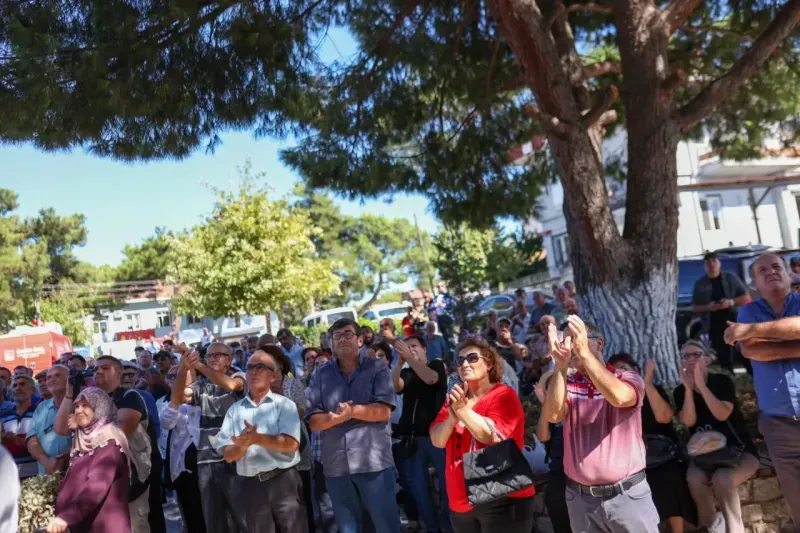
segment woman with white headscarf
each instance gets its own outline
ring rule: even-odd
[[[56,502],[55,516],[47,527],[47,533],[62,533],[68,530],[72,533],[119,533],[132,531],[128,506],[128,497],[130,474],[129,459],[131,455],[126,436],[114,423],[115,409],[111,398],[101,388],[86,388],[77,396],[69,423],[73,433],[73,444],[70,456],[70,464]]]

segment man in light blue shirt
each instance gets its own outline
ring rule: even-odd
[[[26,437],[26,443],[29,454],[37,460],[40,474],[51,474],[61,469],[67,465],[72,440],[71,436],[61,436],[54,429],[54,422],[60,405],[66,394],[69,372],[66,366],[55,365],[47,373],[47,388],[53,398],[42,401],[37,407]]]
[[[783,257],[772,253],[765,253],[750,266],[750,274],[762,298],[741,307],[738,314],[737,323],[730,323],[724,334],[724,339],[729,345],[739,342],[744,356],[751,360],[756,391],[760,408],[759,429],[763,435],[773,464],[779,479],[783,494],[796,527],[800,527],[800,295],[791,291],[791,270]]]
[[[227,463],[236,462],[235,496],[230,503],[234,521],[240,530],[255,533],[280,531],[288,533],[307,533],[308,529],[301,479],[295,467],[300,460],[299,448],[301,436],[301,424],[296,405],[291,400],[271,390],[278,366],[274,357],[269,351],[278,347],[267,346],[253,353],[246,366],[247,395],[232,405],[227,412],[218,436],[217,445]]]

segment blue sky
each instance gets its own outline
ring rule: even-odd
[[[211,209],[215,197],[209,186],[230,188],[238,183],[236,169],[250,159],[255,171],[264,171],[268,183],[279,197],[290,193],[299,177],[281,164],[278,155],[280,149],[290,145],[283,141],[270,139],[254,139],[249,132],[235,132],[222,135],[223,143],[211,155],[200,149],[189,158],[179,161],[170,160],[131,164],[88,155],[80,149],[65,153],[44,153],[29,146],[0,146],[0,188],[8,188],[18,192],[20,208],[17,213],[22,216],[34,216],[42,208],[53,207],[58,214],[83,213],[87,217],[88,239],[86,246],[75,250],[79,258],[92,263],[117,265],[122,259],[121,251],[125,244],[136,243],[153,234],[156,227],[178,230],[196,225]],[[421,229],[433,232],[438,222],[428,210],[428,201],[422,196],[396,195],[389,205],[379,199],[363,202],[339,201],[345,213],[355,215],[362,213],[382,214],[394,218],[417,216]],[[343,29],[332,29],[319,52],[324,61],[344,60],[356,51],[355,43]]]

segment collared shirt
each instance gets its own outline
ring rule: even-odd
[[[284,396],[270,392],[256,404],[249,395],[234,403],[228,411],[218,435],[217,449],[221,454],[224,447],[233,444],[232,437],[240,435],[246,428],[245,421],[256,427],[257,433],[276,436],[283,434],[291,437],[299,443],[301,439],[301,425],[296,404]],[[251,445],[247,449],[243,457],[236,462],[237,473],[242,476],[251,477],[278,469],[286,469],[297,465],[300,460],[299,450],[289,453],[270,450],[258,445]]]
[[[800,416],[800,352],[796,358],[790,359],[766,362],[752,360],[753,374],[759,406],[765,414],[778,417],[789,417]],[[780,315],[776,315],[768,303],[763,298],[740,307],[738,315],[738,323],[756,323],[772,321],[787,317],[800,316],[800,294],[791,292]]]
[[[637,372],[616,370],[611,366],[606,367],[618,379],[633,387],[637,396],[637,404],[629,408],[616,408],[609,403],[592,383],[578,372],[570,372],[567,381],[567,402],[569,411],[564,422],[564,471],[570,479],[586,486],[613,484],[645,469],[646,459],[642,430],[641,408],[644,396],[644,382]]]
[[[543,317],[549,315],[554,316],[558,322],[560,322],[559,317],[555,316],[559,314],[563,317],[563,314],[557,306],[550,302],[546,302],[543,307],[534,306],[530,313],[530,317],[529,326],[537,326]]]
[[[36,406],[31,404],[27,410],[21,415],[16,412],[16,404],[13,409],[3,411],[0,415],[0,424],[2,424],[2,430],[4,434],[13,434],[24,438],[29,432],[32,422]],[[4,443],[9,452],[16,458],[26,457],[30,456],[25,445],[19,445],[6,441]]]
[[[349,377],[341,371],[335,359],[320,367],[312,376],[308,396],[311,403],[305,417],[336,411],[339,404],[351,401],[356,405],[382,403],[394,408],[395,396],[391,381],[390,368],[382,361],[359,355],[357,370]],[[394,466],[391,448],[390,426],[385,422],[368,422],[352,419],[323,432],[323,463],[326,477],[334,477],[350,474],[379,472]]]
[[[41,402],[34,412],[31,424],[26,437],[26,441],[32,437],[36,437],[45,454],[50,457],[56,457],[70,450],[72,442],[72,437],[60,435],[54,431],[54,423],[58,410],[52,398]],[[43,474],[47,473],[45,467],[39,462],[39,473]]]
[[[175,481],[181,473],[191,471],[186,467],[185,460],[186,452],[190,445],[199,446],[201,408],[182,403],[178,409],[173,409],[166,397],[157,401],[158,408],[161,419],[161,431],[158,441],[159,450],[163,459],[167,458],[167,441],[170,445],[169,456],[170,462],[168,466],[171,480]],[[172,435],[169,439],[169,431],[172,431]]]
[[[736,275],[724,271],[720,273],[719,280],[725,299],[734,299],[747,294],[747,289],[744,283]],[[692,305],[706,305],[711,303],[714,298],[714,286],[712,280],[706,274],[696,281],[693,288],[692,301]],[[725,320],[732,320],[736,312],[735,308],[727,310],[714,312],[701,313],[701,318],[705,332],[707,332],[711,326],[711,320],[713,315],[722,316],[721,327],[725,328]]]
[[[433,339],[427,336],[425,338],[427,346],[427,358],[428,362],[438,359],[444,360],[446,352],[447,352],[445,343],[443,337],[440,335],[435,335]]]
[[[453,310],[456,305],[456,301],[450,293],[440,293],[435,296],[434,302],[438,319],[444,316],[454,319]]]
[[[302,352],[304,348],[300,342],[296,340],[294,345],[292,346],[291,350],[287,350],[282,344],[281,348],[283,351],[291,361],[294,366],[294,374],[298,376],[303,374],[304,368],[304,362],[302,359]]]
[[[228,392],[206,379],[193,383],[190,388],[193,392],[191,405],[199,406],[201,410],[200,429],[200,443],[198,447],[198,464],[222,462],[224,459],[217,447],[217,435],[221,428],[226,414],[231,406],[243,397],[247,392],[245,374],[237,373],[232,376],[241,379],[244,384],[242,393]]]

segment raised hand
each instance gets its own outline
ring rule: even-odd
[[[572,346],[570,337],[565,338],[563,343],[558,340],[558,330],[554,324],[550,324],[548,327],[548,333],[547,333],[549,349],[550,354],[553,358],[556,366],[562,369],[566,369],[568,367],[572,354]]]
[[[73,431],[77,430],[78,429],[78,425],[76,416],[73,414],[69,416],[68,421],[68,428]]]
[[[693,380],[695,389],[699,391],[703,387],[706,385],[707,375],[708,375],[707,364],[705,358],[700,358],[696,363],[693,370]]]
[[[545,401],[546,393],[545,389],[539,385],[538,381],[537,383],[534,384],[534,392],[536,396],[540,403],[541,404],[543,405]]]
[[[588,344],[588,333],[585,324],[578,315],[569,315],[567,318],[569,330],[572,334],[572,341],[573,353],[580,357],[587,357],[591,356]]]
[[[450,407],[457,416],[460,411],[466,407],[468,398],[465,390],[459,385],[455,385],[448,396],[449,404]]]
[[[687,392],[694,388],[694,380],[693,376],[689,373],[688,369],[681,365],[679,368],[679,373],[681,381],[685,388]]]
[[[399,339],[395,341],[394,346],[398,356],[398,364],[402,364],[414,358],[410,351],[407,344],[403,341]]]

